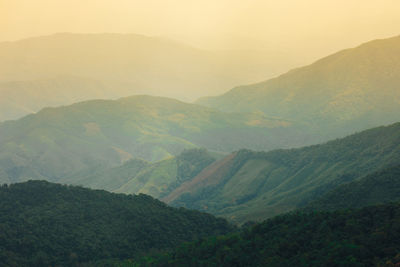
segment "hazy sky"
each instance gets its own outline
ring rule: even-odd
[[[223,48],[228,49],[243,48],[275,50],[286,49],[312,54],[326,54],[344,48],[351,47],[372,39],[388,37],[400,34],[400,0],[234,0],[69,0],[0,0],[0,41],[14,40],[27,37],[62,32],[94,33],[99,32],[132,33],[170,37],[204,48]]]

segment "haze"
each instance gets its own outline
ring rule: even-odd
[[[354,46],[372,39],[389,37],[399,34],[400,16],[400,0],[362,0],[348,1],[344,0],[330,1],[313,0],[303,1],[292,0],[278,1],[253,0],[249,1],[237,0],[171,0],[167,1],[153,0],[140,1],[136,0],[67,0],[0,0],[0,41],[7,41],[59,32],[92,33],[108,32],[117,33],[132,33],[173,38],[202,48],[213,49],[243,49],[275,51],[298,53],[297,57],[302,58],[298,64],[318,58],[338,50]]]

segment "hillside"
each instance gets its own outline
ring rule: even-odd
[[[205,211],[228,218],[239,223],[243,223],[248,220],[262,220],[290,210],[302,207],[343,183],[352,181],[391,165],[398,164],[400,160],[400,122],[386,127],[378,127],[355,134],[342,139],[338,139],[324,144],[289,150],[278,150],[267,152],[255,152],[244,150],[240,151],[212,164],[191,180],[183,184],[163,199],[167,203],[177,206],[182,206]]]
[[[89,175],[85,176],[78,174],[74,177],[67,179],[63,179],[63,181],[72,184],[76,184],[91,188],[130,194],[137,194],[141,193],[150,195],[156,198],[160,198],[168,194],[184,182],[191,179],[206,167],[216,160],[214,156],[204,149],[190,149],[184,151],[177,156],[157,162],[153,163],[135,159],[130,160],[120,166],[104,170],[100,170]]]
[[[36,112],[45,107],[64,105],[91,99],[108,99],[140,94],[148,94],[178,98],[182,100],[192,100],[202,96],[219,94],[236,85],[250,83],[286,71],[293,62],[289,57],[257,54],[253,51],[207,51],[162,38],[133,34],[82,34],[61,33],[52,35],[25,39],[13,42],[0,42],[0,121],[19,118],[29,113]]]
[[[383,266],[392,267],[400,265],[400,204],[391,204],[390,205],[374,206],[356,210],[338,211],[334,212],[296,213],[287,214],[271,219],[239,233],[199,240],[182,246],[169,253],[153,255],[152,257],[147,257],[140,262],[125,266],[264,266],[278,267],[301,266],[352,266]]]
[[[386,168],[368,175],[362,179],[342,185],[325,194],[319,199],[306,206],[307,210],[330,210],[352,208],[360,208],[366,206],[374,205],[382,203],[396,202],[400,202],[400,164],[393,167]]]
[[[52,181],[62,181],[61,179],[77,173],[91,172],[102,169],[118,166],[132,158],[139,158],[149,161],[157,161],[176,155],[188,148],[202,147],[222,152],[230,152],[241,148],[260,149],[270,149],[291,146],[298,142],[285,128],[291,123],[274,118],[268,118],[260,114],[237,114],[225,113],[212,109],[167,98],[144,96],[136,96],[114,100],[94,100],[57,108],[46,108],[36,114],[27,116],[19,120],[0,123],[0,182],[15,182],[33,179],[44,179]]]
[[[392,38],[372,41],[355,48],[341,51],[320,60],[308,66],[292,70],[278,77],[256,84],[238,87],[220,96],[203,98],[196,103],[228,111],[243,112],[260,111],[269,116],[274,116],[297,122],[302,125],[307,125],[310,132],[319,133],[318,142],[344,136],[365,129],[397,122],[400,115],[400,36]]]
[[[80,263],[108,259],[127,259],[152,250],[172,248],[185,241],[190,241],[202,237],[227,233],[232,229],[225,220],[216,218],[210,215],[194,211],[172,208],[157,200],[145,195],[124,195],[86,189],[81,187],[65,186],[42,181],[31,181],[23,183],[0,187],[0,257],[1,265],[10,266],[76,266]]]

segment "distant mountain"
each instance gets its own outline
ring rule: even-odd
[[[400,165],[386,168],[382,170],[372,173],[361,179],[356,181],[344,184],[323,195],[321,198],[307,205],[307,210],[330,210],[352,208],[357,208],[384,203],[395,202],[400,202]]]
[[[83,263],[107,259],[128,259],[149,251],[172,248],[185,241],[190,241],[203,237],[214,235],[225,234],[233,229],[225,220],[203,213],[181,209],[175,209],[167,206],[163,203],[146,195],[135,195],[113,194],[105,191],[91,190],[79,187],[64,186],[43,181],[30,181],[25,183],[0,186],[0,253],[1,265],[8,266],[79,266]]]
[[[204,239],[182,245],[171,252],[147,256],[141,261],[137,260],[133,266],[214,266],[269,266],[273,267],[306,266],[314,267],[327,266],[381,266],[394,267],[400,265],[400,233],[399,229],[400,221],[400,204],[388,204],[386,205],[369,207],[358,210],[307,213],[301,212],[282,215],[264,222],[238,233]]]
[[[354,181],[368,174],[400,162],[400,122],[389,126],[372,129],[324,144],[289,150],[278,150],[267,152],[255,152],[244,150],[232,154],[208,166],[194,178],[184,183],[162,199],[173,206],[182,206],[205,211],[228,218],[239,223],[243,223],[248,220],[260,220],[272,217],[278,214],[304,206],[340,185],[346,182]],[[387,185],[382,184],[375,189],[379,191]],[[356,196],[366,200],[372,196]],[[357,186],[353,190],[362,190]]]
[[[108,99],[140,94],[148,94],[173,97],[185,100],[192,100],[201,96],[218,94],[236,85],[257,81],[278,71],[285,71],[287,63],[277,68],[279,58],[274,57],[274,64],[269,57],[265,58],[250,51],[206,51],[166,39],[133,34],[82,34],[61,33],[48,36],[36,37],[13,42],[0,42],[0,120],[16,119],[29,113],[36,112],[45,107],[71,104],[75,102],[93,99]]]
[[[303,142],[291,137],[295,134],[286,130],[290,122],[254,113],[243,114],[225,113],[212,109],[167,98],[143,96],[137,96],[115,100],[100,100],[84,102],[64,107],[44,109],[36,114],[27,116],[19,120],[0,123],[0,182],[15,182],[33,179],[42,179],[57,181],[77,173],[87,176],[90,172],[118,166],[132,158],[141,158],[148,161],[157,161],[176,155],[188,148],[203,147],[214,151],[229,152],[244,148],[261,150],[292,146],[297,142]]]
[[[112,83],[111,82],[105,83],[90,79],[78,77],[58,77],[53,79],[43,80],[20,81],[8,82],[0,82],[0,121],[19,118],[27,114],[35,113],[45,107],[53,107],[71,104],[85,100],[98,99],[113,99],[118,98],[122,95],[128,95],[132,93],[132,88],[138,88],[132,84],[120,84],[116,82]]]
[[[315,142],[326,141],[332,138],[341,137],[362,130],[399,121],[400,115],[400,36],[393,38],[373,41],[352,49],[344,50],[320,60],[308,66],[292,70],[278,77],[256,84],[237,87],[220,96],[202,98],[196,103],[228,111],[243,112],[260,111],[269,116],[274,116],[293,121],[306,126],[304,128],[319,135]]]
[[[110,191],[132,194],[137,194],[141,193],[150,195],[156,198],[161,198],[168,194],[184,182],[191,179],[217,159],[204,149],[190,149],[184,151],[176,157],[172,157],[158,162],[152,163],[136,159],[129,160],[121,166],[116,167],[104,170],[102,169],[87,176],[78,173],[74,178],[63,179],[63,182],[82,185],[90,188],[103,189]]]

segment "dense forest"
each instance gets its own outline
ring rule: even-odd
[[[23,183],[0,186],[0,266],[73,266],[79,263],[97,261],[105,259],[125,259],[135,257],[145,252],[163,249],[172,248],[185,241],[191,241],[208,236],[224,234],[234,229],[224,219],[216,218],[211,215],[199,212],[172,208],[157,200],[147,195],[128,195],[109,193],[105,191],[88,189],[72,186],[65,186],[42,181],[31,181]]]
[[[263,266],[280,267],[307,266],[324,267],[345,266],[351,267],[378,266],[399,266],[400,262],[400,204],[387,204],[379,206],[373,206],[357,210],[344,210],[332,212],[315,212],[311,213],[297,212],[281,215],[249,228],[244,228],[239,232],[233,233],[228,235],[202,239],[191,243],[187,243],[170,253],[158,254],[143,258],[140,262],[131,263],[125,262],[126,266],[228,266]]]
[[[319,199],[307,205],[306,210],[332,210],[350,208],[360,208],[366,206],[396,201],[400,201],[400,165],[395,165],[370,174],[364,177],[359,180],[341,185],[324,195]]]

